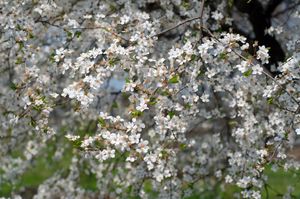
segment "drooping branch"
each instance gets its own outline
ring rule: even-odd
[[[160,36],[172,30],[176,29],[176,28],[189,22],[193,22],[191,21],[197,20],[201,18],[199,15],[198,17],[190,18],[178,23],[177,25],[171,27],[160,32],[153,36]]]
[[[286,89],[279,83],[277,81],[273,76],[273,75],[268,68],[267,68],[263,65],[259,63],[254,63],[256,61],[257,62],[259,61],[255,60],[254,61],[254,62],[250,62],[253,67],[255,64],[259,64],[263,69],[263,74],[265,75],[273,81],[287,93],[296,104],[300,107],[300,102],[294,97],[292,93],[291,93]],[[183,21],[172,27],[162,31],[155,36],[157,36],[161,35],[178,27],[186,23],[200,18],[201,17],[194,17],[196,18],[191,18]],[[207,27],[203,26],[201,26],[201,29],[205,30],[206,33],[215,40],[220,43],[223,44]],[[244,56],[232,49],[232,53],[233,52],[239,57],[243,60],[248,61],[248,59]],[[225,43],[224,45],[226,45]]]
[[[248,3],[243,0],[235,0],[235,5],[240,12],[247,13],[249,16],[249,21],[251,22],[255,35],[254,40],[258,40],[259,45],[264,45],[270,48],[270,62],[265,66],[270,70],[272,64],[278,65],[277,64],[285,59],[285,54],[282,48],[276,38],[270,35],[265,34],[265,30],[271,26],[271,20],[272,16],[271,15],[275,8],[280,4],[282,0],[271,0],[265,10],[262,5],[258,0],[252,0]],[[279,73],[275,73],[276,76]]]

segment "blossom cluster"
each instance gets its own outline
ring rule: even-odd
[[[35,162],[47,152],[52,162],[62,162],[69,157],[67,168],[52,175],[39,185],[33,198],[128,198],[135,195],[144,198],[183,198],[221,184],[223,186],[230,184],[239,187],[241,191],[236,194],[244,198],[261,198],[267,177],[264,171],[270,165],[274,168],[299,169],[298,163],[289,157],[288,151],[294,144],[300,131],[300,55],[292,41],[299,39],[300,35],[290,35],[285,28],[269,28],[266,33],[276,35],[286,44],[285,50],[289,58],[278,66],[279,75],[275,76],[265,67],[270,63],[271,55],[268,46],[250,43],[245,36],[229,31],[218,31],[225,26],[231,26],[234,20],[228,12],[232,5],[224,0],[217,6],[206,3],[201,11],[201,1],[163,0],[157,2],[158,8],[150,8],[154,0],[128,1],[60,1],[2,0],[0,4],[1,35],[0,42],[3,76],[0,80],[0,144],[0,185],[6,183],[16,186],[21,176],[34,166]],[[91,192],[79,184],[83,174],[95,177],[97,191]],[[195,19],[169,30],[170,24],[177,22],[183,18]],[[299,15],[294,14],[296,26],[292,29],[300,28]],[[11,192],[11,197],[17,197],[19,189]],[[203,11],[200,23],[199,13]]]

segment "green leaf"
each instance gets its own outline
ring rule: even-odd
[[[161,154],[162,159],[164,159],[168,157],[169,155],[167,151],[163,150],[162,149]]]
[[[118,105],[116,101],[114,101],[112,105],[112,108],[118,108]]]
[[[72,39],[73,35],[73,33],[69,31],[65,30],[67,34],[67,41],[70,41]]]
[[[28,38],[31,39],[35,38],[34,37],[34,36],[30,31],[28,34]]]
[[[238,124],[238,122],[234,120],[230,120],[228,123],[229,126],[232,127],[236,127]]]
[[[132,118],[133,117],[138,117],[142,115],[142,112],[137,110],[133,111],[131,113]]]
[[[35,127],[36,127],[37,124],[33,117],[31,117],[30,120],[30,126]]]
[[[185,150],[187,147],[187,145],[183,143],[182,142],[179,146],[181,150]]]
[[[226,60],[228,57],[227,53],[224,52],[220,54],[219,57],[221,60]]]
[[[130,83],[131,82],[129,78],[125,78],[125,83]]]
[[[273,104],[274,99],[272,97],[268,97],[270,98],[267,98],[267,103],[269,104]]]
[[[18,88],[17,84],[16,84],[12,82],[9,86],[12,90],[17,90]]]
[[[67,31],[67,35],[70,39],[71,38],[73,34],[71,33],[73,32]]]
[[[290,133],[286,132],[284,134],[284,139],[287,140],[288,140],[289,134]]]
[[[190,8],[190,4],[188,0],[184,0],[181,4],[185,9],[189,9]]]
[[[82,141],[78,139],[76,140],[71,141],[73,148],[80,149],[78,150],[83,150],[82,146],[81,148]]]
[[[18,57],[15,63],[15,64],[19,65],[17,64],[21,64],[24,63],[23,59],[20,57]]]
[[[195,61],[197,57],[198,56],[194,54],[192,55],[191,56],[191,61]]]
[[[74,35],[78,38],[81,36],[81,32],[80,31],[76,31]]]
[[[185,110],[186,109],[190,109],[192,106],[192,105],[187,103],[187,104],[184,105]]]
[[[50,55],[50,58],[49,58],[52,63],[56,62],[55,61],[54,56],[55,58],[56,53],[54,52],[53,51]]]
[[[105,121],[101,116],[98,120],[98,123],[102,126],[100,127],[105,127],[106,125]]]
[[[205,71],[203,70],[199,70],[198,76],[196,77],[200,77],[204,75],[205,73]]]
[[[174,75],[171,79],[170,78],[168,82],[172,84],[178,83],[179,81],[179,75]]]
[[[161,91],[160,94],[163,96],[169,96],[167,97],[171,96],[171,93],[166,90],[165,91]]]
[[[247,71],[243,73],[243,76],[248,77],[252,74],[253,70],[251,69],[247,70]]]
[[[157,102],[155,97],[150,97],[150,101],[147,103],[150,105],[155,105]]]
[[[110,66],[112,66],[116,64],[116,63],[120,61],[121,60],[117,57],[112,57],[114,58],[110,58],[108,62]]]
[[[176,112],[174,111],[168,111],[168,116],[172,119],[175,114],[176,116]]]
[[[117,11],[116,5],[115,7],[113,4],[110,4],[109,8],[112,13],[113,11],[113,13]]]
[[[18,24],[17,23],[16,29],[20,31],[21,29],[22,31],[22,27]]]
[[[34,108],[33,109],[40,113],[42,110],[42,105],[38,105],[40,106],[36,105],[32,107]]]
[[[17,41],[16,44],[17,42],[19,46],[19,50],[22,50],[24,47],[24,42],[22,41]]]
[[[41,96],[40,100],[41,99],[44,103],[47,103],[46,96]]]

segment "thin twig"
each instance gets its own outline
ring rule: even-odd
[[[186,23],[196,20],[202,18],[199,16],[197,17],[196,17],[188,19],[185,20],[170,28],[166,29],[155,35],[153,36],[160,36],[178,27]]]
[[[300,102],[288,91],[279,83],[277,81],[267,69],[262,65],[260,65],[263,69],[263,73],[274,82],[288,94],[294,102],[300,106]],[[167,32],[172,30],[188,22],[190,22],[194,20],[201,19],[200,15],[199,17],[196,17],[185,20],[172,27],[165,30],[164,30],[154,36],[159,36],[166,33]],[[226,45],[215,36],[209,29],[202,25],[202,26],[199,28],[205,30],[210,36],[218,42],[224,45]],[[246,61],[248,61],[248,59],[239,53],[237,52],[233,49],[231,49],[233,53],[234,53],[239,57]],[[253,62],[249,63],[253,66],[254,66],[254,63]]]
[[[117,37],[127,42],[130,42],[129,39],[126,38],[118,34],[106,27],[101,26],[89,27],[84,27],[68,28],[69,29],[65,28],[64,28],[59,25],[53,24],[55,23],[51,23],[48,21],[43,20],[39,20],[35,22],[41,22],[42,24],[46,24],[52,26],[65,30],[86,30],[101,29],[106,31],[110,33],[116,37]]]
[[[282,140],[276,147],[269,159],[268,162],[271,162],[274,158],[278,151],[280,146],[284,143],[283,142]]]
[[[116,37],[117,37],[127,42],[130,42],[130,40],[116,33],[108,28],[101,26],[97,26],[93,27],[85,27],[71,28],[70,30],[74,29],[73,30],[79,29],[77,30],[87,30],[100,29],[104,30],[110,33]]]
[[[289,95],[294,102],[300,106],[300,102],[298,102],[296,98],[287,90],[279,83],[277,81],[263,65],[259,65],[263,68],[263,71],[262,72],[273,81]],[[222,42],[216,37],[213,34],[209,29],[203,26],[202,28],[214,39],[220,43],[224,45],[227,45]],[[233,49],[231,49],[233,53],[234,53],[241,58],[246,61],[248,61],[248,59],[239,53],[237,52]],[[249,63],[253,66],[254,66],[254,63],[253,62]]]
[[[200,6],[200,17],[199,15],[200,19],[200,42],[202,39],[202,35],[204,34],[202,34],[203,20],[203,16],[204,6],[205,0],[202,0]]]

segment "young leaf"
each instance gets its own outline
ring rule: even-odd
[[[179,75],[174,75],[171,79],[170,78],[168,82],[172,84],[178,83],[179,81]]]
[[[247,71],[243,73],[243,76],[248,77],[252,74],[253,70],[251,69],[247,70]]]

